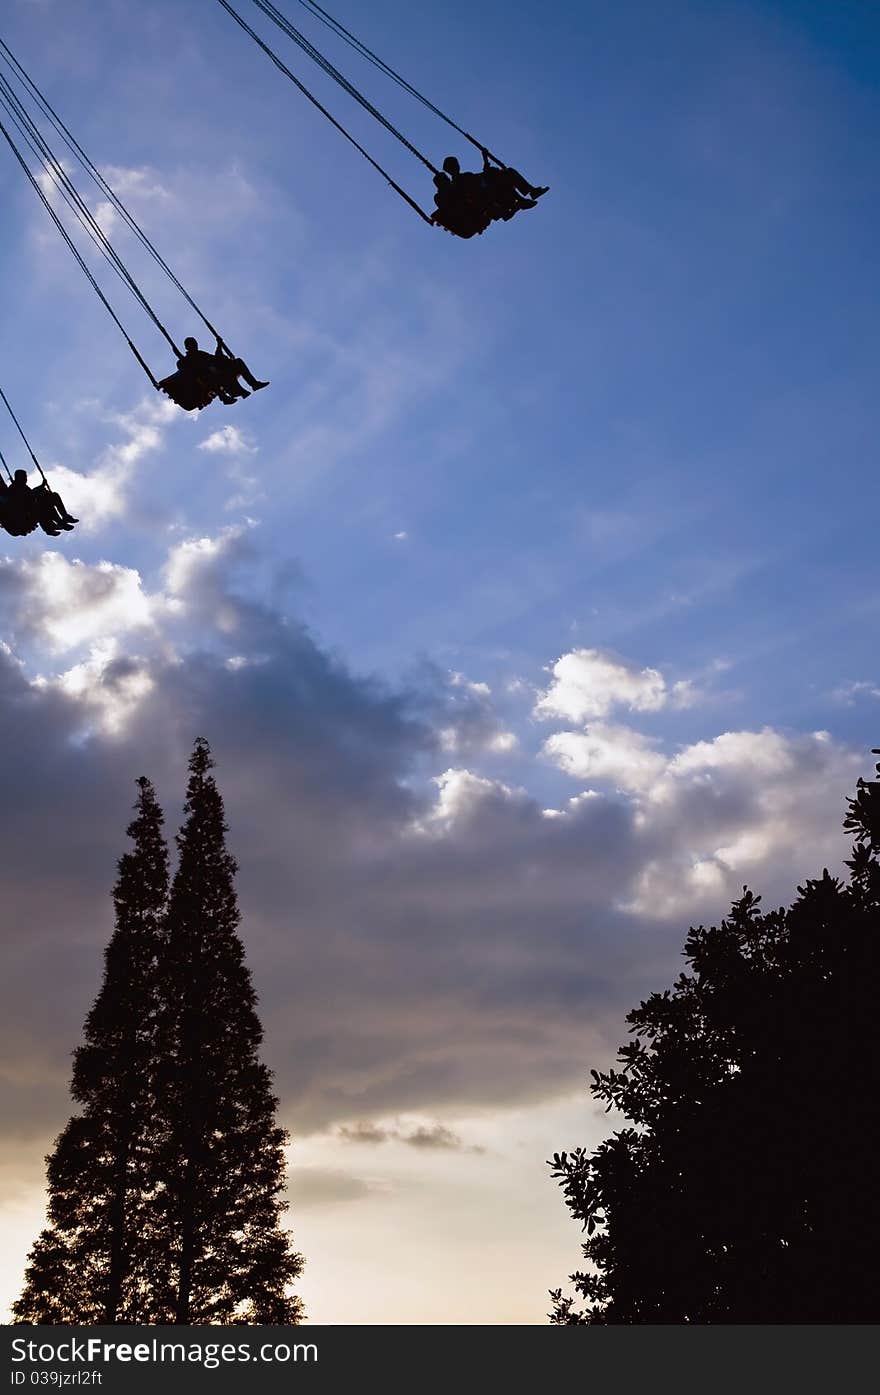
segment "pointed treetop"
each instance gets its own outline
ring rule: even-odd
[[[184,803],[184,812],[188,820],[176,835],[177,846],[182,849],[186,842],[189,819],[196,814],[197,825],[206,816],[218,818],[220,834],[226,832],[222,798],[211,772],[215,764],[208,741],[202,737],[196,737],[188,765],[189,775]]]
[[[202,737],[197,737],[194,742],[193,751],[189,763],[189,770],[195,775],[204,776],[214,765],[208,741]]]
[[[138,862],[138,858],[151,854],[157,860],[161,877],[167,877],[167,851],[164,844],[162,829],[164,822],[164,814],[158,802],[155,789],[150,780],[141,775],[135,782],[138,788],[138,795],[134,805],[135,816],[126,829],[127,836],[134,841],[135,849],[124,852],[117,864],[121,877],[130,872],[139,880],[144,872]],[[117,886],[114,896],[122,889]]]
[[[150,780],[145,775],[137,778],[135,782],[138,788],[138,795],[134,805],[135,810],[139,817],[157,817],[160,822],[164,822],[164,817],[158,803],[155,788]],[[127,833],[132,836],[130,829]]]

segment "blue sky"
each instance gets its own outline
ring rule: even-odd
[[[338,16],[457,119],[550,192],[538,208],[467,243],[426,228],[210,0],[9,0],[1,32],[236,350],[273,385],[250,401],[189,418],[155,397],[6,151],[0,150],[0,380],[82,528],[63,539],[9,540],[0,574],[7,717],[39,768],[21,764],[4,821],[26,869],[10,898],[34,919],[25,835],[40,828],[55,870],[40,882],[41,933],[12,937],[18,999],[61,956],[66,972],[49,1035],[22,1015],[10,1024],[13,1154],[11,1294],[40,1213],[40,1155],[66,1116],[66,1063],[95,987],[112,877],[135,775],[154,774],[174,829],[187,746],[201,730],[214,744],[227,801],[271,1063],[309,1187],[293,1217],[310,1265],[303,1287],[315,1319],[345,1321],[360,1310],[338,1271],[367,1274],[375,1236],[397,1233],[367,1318],[467,1320],[482,1287],[492,1285],[491,1321],[542,1321],[545,1291],[577,1263],[577,1239],[542,1165],[551,1150],[601,1137],[582,1079],[614,1049],[626,1007],[673,972],[687,923],[718,914],[744,879],[778,897],[846,850],[836,831],[845,796],[880,738],[877,566],[877,9],[868,3],[466,3],[337,2]],[[436,162],[467,147],[287,2],[286,10]],[[430,175],[291,50],[286,60],[427,205]],[[441,1215],[451,1277],[466,1255],[475,1293],[414,1288],[405,1245],[440,1244],[429,1215]],[[129,261],[178,339],[198,330],[181,299],[133,251]],[[490,1192],[528,1217],[527,1290],[509,1284],[505,1214],[486,1203]],[[114,286],[110,292],[158,374],[173,367],[156,332]],[[76,839],[58,812],[58,782],[80,814]],[[339,829],[336,870],[321,849]]]

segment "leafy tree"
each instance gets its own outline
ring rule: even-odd
[[[299,1321],[302,1305],[288,1291],[302,1264],[281,1227],[285,1132],[276,1125],[270,1073],[257,1056],[262,1037],[254,992],[237,929],[240,918],[234,886],[235,861],[226,850],[223,802],[211,772],[213,763],[207,742],[199,739],[192,753],[183,827],[177,837],[179,863],[169,898],[167,946],[163,966],[157,1085],[161,1120],[154,1165],[162,1184],[157,1199],[157,1231],[163,1242],[154,1257],[153,1288],[158,1320],[181,1324],[236,1323],[290,1324]]]
[[[154,1136],[152,1083],[157,1011],[157,966],[162,944],[162,923],[168,891],[168,855],[162,832],[163,816],[150,781],[140,778],[135,818],[126,831],[135,846],[121,857],[114,892],[115,928],[106,950],[103,985],[85,1023],[84,1044],[75,1051],[71,1093],[83,1110],[69,1121],[48,1158],[49,1222],[31,1250],[23,1293],[12,1310],[20,1323],[137,1323],[149,1320],[149,1299],[144,1280],[151,1242],[150,1206]]]
[[[571,1276],[576,1295],[553,1291],[553,1323],[866,1323],[880,1317],[876,1269],[880,1230],[877,1178],[880,1054],[876,1041],[880,976],[880,783],[860,781],[844,825],[855,837],[846,885],[827,873],[804,884],[791,907],[766,912],[747,888],[719,927],[690,929],[684,952],[689,967],[672,989],[653,994],[627,1017],[633,1039],[618,1052],[619,1069],[593,1073],[592,1094],[630,1121],[590,1155],[583,1149],[555,1155],[550,1164],[572,1213],[588,1234],[582,1251],[590,1267]]]

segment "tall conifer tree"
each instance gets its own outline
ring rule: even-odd
[[[27,1323],[136,1323],[151,1320],[151,1302],[146,1271],[153,1242],[149,1199],[153,1188],[154,1119],[152,1090],[157,1012],[157,972],[168,887],[168,855],[162,832],[163,817],[150,782],[141,777],[135,817],[127,831],[135,846],[120,858],[114,894],[116,927],[105,952],[104,984],[85,1022],[84,1043],[75,1053],[71,1092],[83,1111],[70,1119],[48,1159],[49,1221],[30,1252],[23,1293],[13,1308],[17,1321]]]
[[[164,1185],[159,1197],[164,1253],[153,1256],[157,1319],[182,1324],[237,1323],[292,1324],[300,1320],[301,1303],[288,1292],[303,1263],[282,1228],[285,1132],[276,1123],[270,1071],[258,1060],[262,1031],[256,1012],[256,998],[237,929],[240,919],[233,879],[237,865],[226,849],[223,802],[211,772],[213,764],[208,743],[199,738],[192,753],[183,827],[177,837],[179,863],[170,894],[162,992],[158,1086],[162,1135],[153,1164]]]

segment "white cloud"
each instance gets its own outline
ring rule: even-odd
[[[53,688],[80,703],[90,728],[99,727],[107,737],[119,735],[140,704],[154,689],[154,681],[145,662],[123,655],[117,639],[108,639],[93,644],[87,659],[50,680],[41,677],[35,680],[34,686],[43,689]]]
[[[670,701],[670,693],[663,675],[654,668],[637,669],[596,649],[579,648],[561,657],[549,668],[554,678],[552,684],[538,699],[534,711],[540,719],[562,718],[578,722],[605,717],[614,707],[623,706],[632,711],[658,711]],[[683,691],[688,685],[677,684],[676,688]]]
[[[621,789],[632,792],[649,789],[666,768],[666,759],[656,748],[656,741],[628,727],[594,723],[581,732],[562,732],[554,734],[544,743],[543,750],[559,767],[574,777],[609,781]]]
[[[257,449],[252,443],[249,437],[238,427],[227,424],[211,433],[205,440],[199,443],[198,449],[211,453],[232,455],[255,454]]]
[[[880,686],[876,682],[862,680],[848,682],[833,690],[831,696],[833,700],[841,703],[846,706],[853,706],[856,700],[861,697],[868,697],[880,699]]]
[[[56,652],[63,653],[89,643],[153,625],[156,602],[144,592],[139,573],[134,569],[106,561],[90,565],[78,560],[69,561],[60,553],[48,550],[34,560],[26,559],[4,568],[6,579],[15,583],[14,618],[18,626],[26,629]]]
[[[502,755],[512,752],[519,743],[515,733],[506,728],[496,707],[491,688],[485,681],[473,681],[462,672],[453,670],[446,675],[445,684],[436,707],[435,719],[435,737],[442,751],[454,754],[461,760],[488,753]]]
[[[515,749],[518,745],[518,738],[514,732],[507,730],[503,730],[497,732],[489,738],[487,745],[487,750],[500,754],[505,754]]]
[[[148,167],[128,167],[107,165],[101,171],[104,178],[120,199],[134,212],[144,205],[168,201],[171,197],[169,190],[160,182],[155,172]],[[116,231],[121,231],[124,225],[113,204],[108,200],[102,198],[95,204],[94,216],[105,235],[109,237]]]
[[[40,190],[61,218],[67,208],[60,190],[59,181],[63,175],[70,177],[74,172],[73,166],[63,159],[57,161],[61,174],[47,168],[41,164],[31,172]]]
[[[798,868],[808,847],[812,865],[835,865],[843,845],[840,829],[844,791],[853,786],[861,766],[858,756],[833,742],[826,731],[791,737],[768,727],[760,731],[729,732],[688,746],[668,761],[656,780],[641,793],[637,824],[648,853],[627,908],[646,916],[692,913],[722,896],[733,897],[745,880],[759,887],[771,879],[778,884],[784,870]],[[653,841],[658,842],[658,852],[648,852]]]
[[[432,779],[439,792],[438,798],[425,820],[416,825],[420,831],[449,832],[453,827],[473,823],[483,811],[493,807],[519,802],[525,798],[523,791],[515,791],[500,781],[486,778],[462,768],[451,768]]]
[[[143,399],[132,412],[114,415],[110,420],[123,428],[127,439],[108,447],[101,455],[91,472],[81,472],[59,463],[53,463],[48,469],[51,484],[61,495],[69,511],[79,519],[79,527],[85,532],[95,532],[108,522],[124,516],[128,506],[128,489],[142,460],[160,449],[164,440],[164,428],[178,415],[178,409],[168,399]]]
[[[700,741],[686,747],[668,763],[669,785],[681,780],[704,778],[712,772],[732,772],[752,778],[783,778],[791,774],[797,755],[797,749],[790,740],[772,728],[766,727],[759,732],[749,731],[726,732],[709,741]],[[828,738],[825,733],[816,733],[814,739],[821,742]],[[658,791],[658,797],[663,797],[665,786]]]
[[[88,656],[65,670],[42,674],[40,681],[76,698],[86,696],[87,682],[109,674],[114,688],[112,700],[118,709],[123,687],[127,701],[133,690],[131,674],[122,674],[126,656],[120,641],[137,633],[139,647],[146,641],[149,660],[174,659],[177,643],[186,648],[188,638],[203,641],[207,625],[217,634],[230,634],[242,621],[241,603],[228,591],[226,573],[246,549],[244,539],[250,524],[225,528],[218,535],[188,538],[170,548],[162,573],[163,585],[155,591],[148,590],[138,569],[105,560],[91,563],[69,558],[56,551],[46,551],[33,558],[0,558],[0,607],[14,647],[27,654],[36,644],[43,652],[42,664],[50,654],[64,655],[86,648]],[[238,653],[227,660],[230,671],[258,662],[258,655]],[[14,648],[5,647],[14,659]]]
[[[105,165],[101,171],[105,180],[125,203],[165,201],[171,197],[169,190],[162,183],[156,171],[148,166],[129,166]]]
[[[694,706],[701,700],[702,696],[699,690],[691,680],[679,680],[673,684],[670,695],[670,701],[672,706],[679,709],[685,709]]]
[[[246,526],[236,525],[224,529],[217,535],[188,538],[170,550],[163,572],[164,579],[169,592],[178,597],[194,590],[198,582],[205,579],[231,554],[246,531]]]
[[[474,681],[468,680],[464,674],[454,670],[450,675],[450,682],[452,686],[464,688],[469,692],[480,696],[489,697],[491,693],[489,685],[481,681]]]
[[[829,789],[842,791],[854,785],[860,763],[823,731],[792,737],[774,729],[730,731],[687,745],[674,754],[664,753],[656,739],[628,727],[592,722],[583,731],[560,731],[546,740],[541,751],[571,777],[606,782],[629,797],[640,847],[640,863],[630,892],[620,898],[621,909],[647,918],[692,914],[735,897],[744,881],[780,884],[789,868],[796,877],[806,847],[811,847],[811,862],[821,859],[829,866],[839,860],[841,847],[840,822],[829,809]],[[544,811],[550,819],[562,817],[566,810]]]
[[[133,210],[140,204],[170,198],[169,193],[147,167],[106,166],[102,172],[104,178],[121,200]],[[64,159],[57,161],[63,173],[67,176],[90,211],[101,232],[108,238],[125,230],[125,224],[111,201],[104,197],[87,174]],[[61,217],[66,221],[72,218],[62,197],[56,176],[42,166],[34,176],[39,187]],[[78,241],[85,236],[73,222],[73,229]]]

